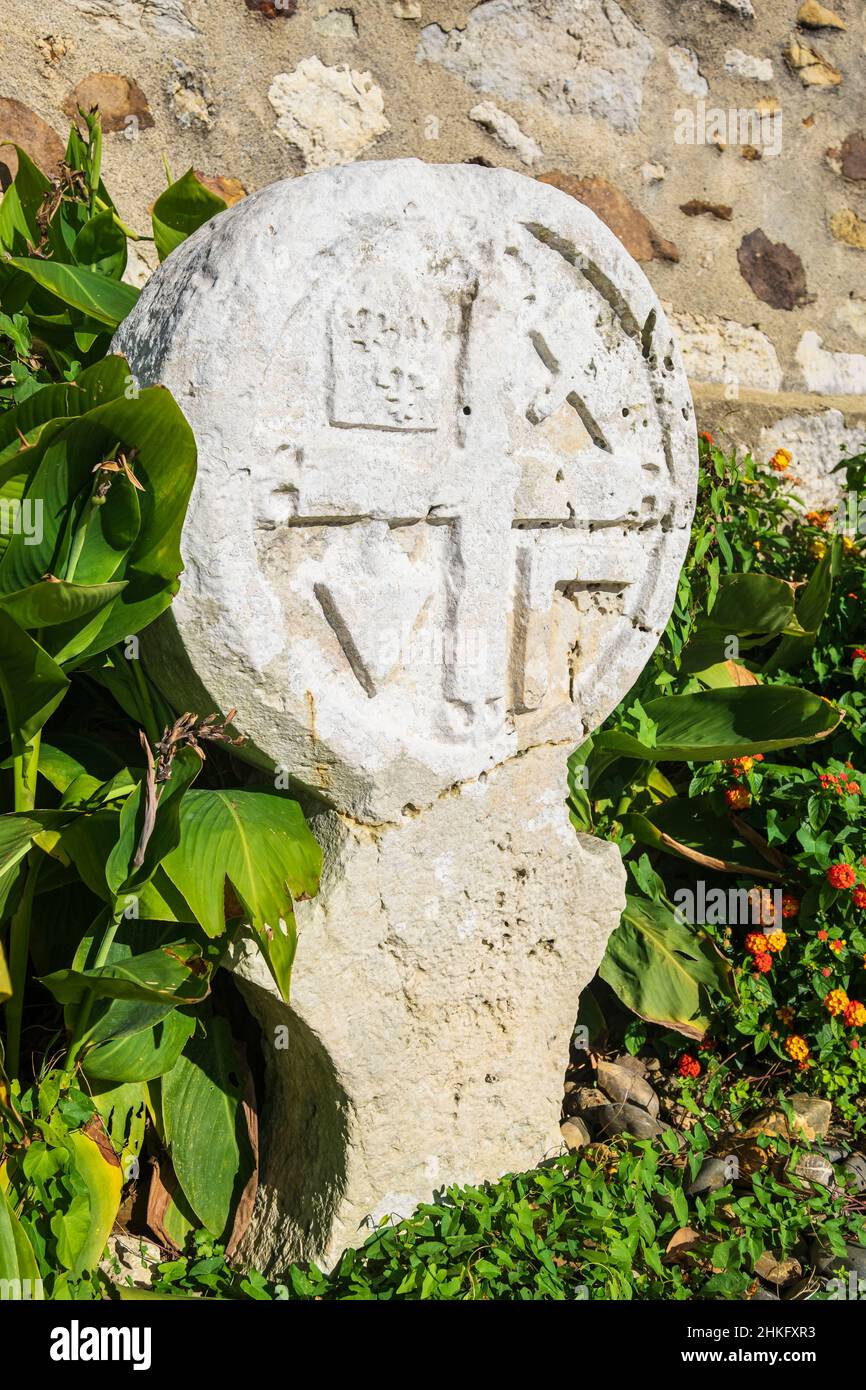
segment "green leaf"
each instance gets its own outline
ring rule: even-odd
[[[210,970],[194,943],[178,942],[120,961],[86,971],[66,969],[41,977],[41,981],[61,1004],[78,1003],[88,992],[97,998],[140,1000],[157,1003],[163,1001],[178,1005],[202,1000],[209,991]]]
[[[39,285],[54,295],[66,305],[111,328],[116,328],[131,311],[138,299],[139,290],[91,269],[37,258],[11,257],[8,264],[29,276]]]
[[[19,430],[32,446],[37,431],[51,421],[61,421],[69,417],[83,414],[94,407],[124,394],[131,380],[130,369],[125,359],[119,355],[112,355],[82,371],[75,381],[45,386],[15,408],[0,414],[0,459],[8,446],[13,445],[17,452],[20,448]]]
[[[226,210],[227,204],[199,181],[191,167],[181,178],[169,186],[153,204],[152,218],[155,246],[161,262],[194,231],[216,214]]]
[[[0,690],[6,711],[13,751],[19,757],[63,699],[70,682],[61,669],[42,647],[23,631],[9,614],[0,609]]]
[[[132,1028],[134,1011],[139,1014],[150,1006],[131,1001],[113,1000],[97,1027],[90,1032],[91,1041],[102,1035],[112,1038],[87,1051],[82,1068],[88,1077],[99,1081],[126,1082],[148,1081],[163,1075],[173,1067],[195,1029],[195,1020],[193,1014],[172,1010],[151,1026],[125,1034],[119,1030]]]
[[[621,819],[624,831],[640,843],[676,856],[694,861],[695,855],[703,855],[739,868],[744,872],[770,869],[770,865],[752,844],[738,836],[727,818],[718,814],[708,797],[674,797],[641,813],[627,813]]]
[[[24,814],[10,813],[0,816],[0,877],[10,872],[28,852],[35,837],[43,832],[44,827],[41,821]]]
[[[121,1165],[124,1176],[128,1176],[126,1164],[130,1158],[139,1156],[145,1137],[147,1099],[146,1086],[142,1083],[125,1083],[107,1088],[98,1083],[92,1091],[92,1100],[102,1120],[113,1147],[121,1156]]]
[[[124,580],[127,586],[115,600],[87,648],[76,655],[78,663],[139,631],[169,606],[181,573],[180,535],[195,475],[195,440],[181,411],[164,387],[143,389],[136,399],[116,398],[43,435],[30,466],[27,493],[42,500],[43,529],[40,544],[25,545],[23,536],[13,535],[0,564],[0,589],[8,592],[37,583],[47,571],[63,577],[75,529],[82,524],[82,508],[91,493],[94,467],[121,445],[144,491],[138,492],[122,473],[113,475],[105,505],[94,509],[75,572],[75,581],[89,584]],[[79,499],[74,514],[69,499]]]
[[[744,651],[771,640],[793,624],[795,616],[794,591],[791,584],[766,574],[751,572],[721,576],[711,616],[703,615],[698,619],[692,636],[683,654],[683,671],[696,672],[737,655],[729,646],[730,638],[736,638],[740,650]]]
[[[95,1141],[81,1131],[69,1135],[66,1144],[76,1170],[86,1189],[85,1221],[81,1224],[80,1219],[64,1223],[64,1236],[67,1247],[63,1262],[75,1277],[96,1266],[103,1253],[119,1208],[122,1179],[120,1164],[108,1162]]]
[[[83,777],[89,777],[97,786],[108,781],[125,766],[123,758],[106,746],[105,742],[82,735],[62,733],[55,736],[53,744],[43,740],[40,747],[39,772],[57,790],[63,794],[74,782]]]
[[[86,645],[93,626],[92,619],[106,610],[126,586],[125,581],[88,585],[45,580],[13,593],[0,595],[0,609],[25,630],[59,629],[41,640],[53,659],[59,664],[76,653],[80,644]]]
[[[0,200],[0,244],[8,250],[26,251],[28,242],[32,245],[39,244],[40,232],[36,217],[46,193],[51,187],[49,180],[21,147],[14,146],[18,163],[15,180]],[[1,142],[5,145],[11,142]]]
[[[224,1018],[213,1016],[207,1021],[207,1035],[194,1038],[174,1067],[161,1081],[163,1119],[172,1162],[179,1184],[196,1215],[214,1236],[220,1236],[228,1225],[233,1195],[245,1155],[241,1102],[244,1088],[229,1026]]]
[[[705,1010],[705,992],[711,990],[729,994],[727,966],[707,940],[696,931],[679,922],[669,908],[663,904],[629,896],[621,922],[610,937],[599,973],[624,1004],[641,1018],[698,1039],[704,1035],[710,1022]]]
[[[180,843],[165,858],[162,865],[209,937],[218,937],[226,929],[225,884],[230,883],[258,940],[283,998],[287,1000],[295,941],[293,898],[310,897],[318,890],[322,851],[306,825],[301,808],[290,799],[264,791],[191,790],[184,796],[180,810]]]
[[[783,670],[795,670],[807,660],[813,648],[831,600],[834,578],[839,573],[841,552],[841,537],[835,536],[817,565],[797,600],[796,615],[799,623],[808,635],[802,637],[790,636],[783,638],[778,647],[766,663],[764,669],[768,673]]]
[[[839,725],[842,715],[829,701],[796,686],[747,686],[728,689],[711,689],[692,694],[665,696],[648,701],[644,707],[647,716],[657,725],[656,742],[651,745],[615,727],[594,735],[595,750],[616,752],[621,755],[654,761],[714,761],[804,744],[826,737]]]
[[[117,222],[113,209],[108,208],[88,220],[80,231],[73,244],[72,253],[76,263],[119,281],[126,267],[127,257],[127,237]]]
[[[19,1287],[26,1281],[31,1297],[35,1297],[39,1279],[39,1270],[36,1258],[27,1235],[16,1214],[11,1195],[0,1181],[0,1281],[16,1281]]]

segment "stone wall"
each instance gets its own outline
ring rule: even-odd
[[[175,177],[191,166],[218,180],[230,199],[277,179],[344,161],[414,155],[430,162],[489,162],[547,178],[594,207],[638,257],[678,328],[702,423],[722,438],[768,448],[792,440],[816,502],[827,490],[821,476],[844,449],[866,448],[866,16],[860,0],[835,0],[832,11],[811,0],[434,0],[58,0],[48,12],[25,0],[4,0],[0,77],[0,129],[51,164],[74,104],[99,102],[106,118],[105,175],[131,225],[147,230],[147,209],[163,186],[163,154]]]

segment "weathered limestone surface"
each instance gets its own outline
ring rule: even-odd
[[[768,457],[780,446],[794,451],[799,482],[795,490],[807,508],[835,510],[844,489],[844,475],[832,471],[841,460],[866,450],[866,427],[848,424],[840,410],[830,409],[810,414],[796,414],[785,418],[760,431],[759,444],[762,453]]]
[[[140,381],[167,383],[188,415],[199,444],[199,474],[183,540],[186,571],[172,629],[164,625],[155,658],[164,684],[191,709],[233,707],[261,762],[287,770],[319,798],[313,824],[326,852],[321,895],[299,909],[300,939],[291,1010],[278,1001],[250,947],[237,969],[269,1043],[285,1021],[291,1046],[268,1048],[269,1091],[263,1123],[262,1190],[252,1240],[259,1261],[335,1252],[371,1213],[408,1210],[441,1183],[531,1165],[557,1144],[561,1076],[581,990],[593,974],[622,907],[623,873],[616,848],[574,835],[565,808],[565,758],[626,693],[655,646],[672,604],[695,498],[695,421],[679,353],[651,286],[611,232],[579,201],[513,172],[402,161],[329,170],[263,190],[199,230],[152,279],[116,339]]]
[[[260,1264],[277,1271],[289,1256],[331,1263],[346,1245],[359,1243],[383,1215],[405,1216],[438,1189],[455,1182],[474,1182],[526,1167],[562,1150],[559,1123],[564,1071],[580,988],[592,977],[620,915],[625,874],[613,845],[573,832],[562,796],[563,749],[536,749],[459,788],[404,825],[367,828],[329,811],[313,817],[313,829],[324,845],[327,877],[318,900],[297,906],[300,940],[290,1009],[278,1000],[259,952],[246,943],[236,967],[245,998],[262,1025],[266,1046],[267,1096],[263,1142],[266,1156],[250,1250]],[[273,1047],[279,1028],[288,1027],[288,1050]]]
[[[187,525],[186,576],[173,612],[197,674],[221,709],[237,706],[245,731],[261,752],[354,817],[387,821],[528,747],[551,741],[574,746],[609,713],[646,662],[667,619],[688,537],[694,479],[692,406],[670,329],[646,279],[605,226],[577,200],[511,172],[403,162],[352,166],[273,186],[240,204],[193,236],[152,280],[116,340],[141,378],[170,385],[199,440],[199,476]]]

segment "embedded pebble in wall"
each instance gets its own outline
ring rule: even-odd
[[[357,72],[345,66],[327,67],[316,56],[304,60],[290,73],[278,73],[269,86],[268,99],[277,115],[276,134],[299,149],[307,170],[319,169],[351,161],[391,127],[385,116],[382,91],[369,72]]]
[[[534,139],[523,131],[513,117],[498,108],[490,101],[477,104],[468,114],[472,120],[486,130],[506,148],[512,150],[527,166],[535,166],[543,160],[543,152]]]
[[[668,50],[668,61],[680,90],[688,95],[703,97],[709,93],[709,85],[705,77],[700,73],[697,55],[690,49],[677,45]]]
[[[728,74],[745,79],[763,82],[773,81],[774,75],[772,59],[762,58],[746,53],[739,49],[734,48],[726,51],[724,58],[724,68]]]

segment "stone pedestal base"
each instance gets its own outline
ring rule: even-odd
[[[623,908],[625,875],[615,846],[573,832],[565,804],[565,747],[538,748],[443,796],[430,808],[385,826],[367,827],[325,811],[311,822],[324,848],[325,869],[320,897],[298,907],[299,939],[290,1008],[277,999],[264,964],[251,942],[240,947],[234,965],[243,994],[264,1031],[266,1094],[261,1121],[261,1184],[245,1251],[264,1270],[276,1274],[292,1259],[311,1259],[328,1268],[346,1245],[360,1243],[383,1215],[403,1216],[447,1184],[481,1181],[533,1166],[562,1148],[558,1127],[565,1067],[581,991],[593,975]]]

